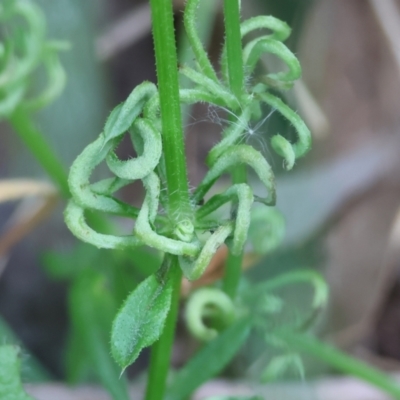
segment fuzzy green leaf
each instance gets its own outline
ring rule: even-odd
[[[174,376],[176,377],[167,391],[166,400],[184,400],[196,389],[201,385],[220,372],[229,362],[237,352],[246,340],[250,331],[250,320],[246,320],[240,319],[223,332],[215,339],[208,343]]]
[[[151,345],[160,338],[170,306],[172,289],[171,281],[163,282],[154,273],[141,283],[128,297],[114,320],[111,335],[111,348],[112,354],[117,363],[124,369],[135,361],[142,349]]]
[[[35,400],[23,390],[20,378],[20,367],[21,363],[19,357],[19,350],[17,346],[11,345],[5,345],[0,347],[0,398],[3,400]]]

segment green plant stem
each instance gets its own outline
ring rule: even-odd
[[[186,162],[185,157],[179,95],[178,73],[177,69],[178,63],[174,31],[172,2],[168,0],[150,0],[152,16],[153,34],[160,101],[162,128],[163,151],[166,163],[166,168],[169,215],[176,221],[191,217],[188,186]]]
[[[243,91],[244,81],[244,77],[242,55],[242,49],[240,29],[240,15],[239,2],[236,0],[224,0],[225,35],[226,37],[227,59],[229,80],[229,85],[231,90],[239,99]]]
[[[39,130],[37,130],[29,114],[22,110],[18,109],[10,116],[10,123],[23,142],[52,179],[58,187],[62,195],[67,198],[71,196],[70,195],[67,179],[67,173],[59,159],[55,154],[46,140]]]
[[[397,383],[382,372],[354,358],[343,353],[334,347],[330,345],[321,342],[309,335],[281,331],[278,336],[280,340],[284,340],[290,347],[297,350],[311,355],[319,359],[338,370],[350,375],[352,375],[373,385],[379,388],[392,396],[396,399],[400,399],[400,387]]]
[[[162,130],[163,150],[165,159],[168,200],[168,213],[171,219],[177,222],[183,219],[188,219],[192,217],[189,195],[180,106],[177,64],[177,54],[174,31],[172,2],[168,0],[150,0],[153,28],[153,33],[160,100]],[[170,364],[170,357],[174,336],[180,293],[181,274],[178,258],[171,255],[170,277],[173,281],[173,289],[171,306],[162,335],[159,340],[152,346],[149,376],[145,400],[162,400],[164,395],[167,377]]]
[[[240,30],[240,17],[239,2],[236,0],[224,0],[225,35],[226,37],[227,59],[229,81],[229,85],[232,92],[238,97],[239,101],[244,85],[244,80],[241,39]],[[243,254],[235,256],[230,251],[227,259],[223,285],[223,290],[232,298],[234,298],[240,281]],[[245,183],[247,182],[246,168],[242,166],[238,166],[232,172],[232,184]]]
[[[168,273],[170,274],[169,279],[173,279],[173,289],[172,294],[171,307],[167,317],[164,329],[161,338],[152,346],[148,381],[145,399],[148,400],[162,400],[164,396],[166,387],[166,382],[170,365],[170,360],[174,338],[179,305],[181,280],[182,278],[182,273],[176,256],[169,256],[171,259],[171,265]]]

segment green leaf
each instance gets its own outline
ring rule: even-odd
[[[248,337],[250,330],[250,319],[240,319],[223,332],[215,339],[204,346],[176,375],[167,392],[166,400],[184,400],[196,389],[201,385],[220,372],[229,362],[232,359]]]
[[[0,398],[3,400],[34,400],[34,398],[28,395],[23,389],[20,378],[20,370],[21,362],[19,356],[19,349],[17,346],[9,345],[0,346]]]
[[[151,345],[160,338],[171,303],[172,284],[171,281],[163,282],[155,273],[142,282],[137,287],[128,297],[113,322],[111,337],[111,348],[112,354],[117,363],[124,369],[135,361],[142,349]]]

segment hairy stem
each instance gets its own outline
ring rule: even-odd
[[[160,100],[163,148],[165,158],[168,199],[168,212],[171,219],[177,223],[184,219],[191,219],[191,208],[189,200],[189,195],[181,118],[177,66],[177,53],[174,33],[172,3],[170,0],[150,0],[153,26],[153,33]],[[150,366],[150,371],[145,400],[162,400],[165,391],[166,381],[169,369],[171,352],[174,336],[180,293],[181,271],[177,257],[172,256],[169,273],[173,281],[172,303],[163,332],[159,340],[152,347]]]
[[[239,98],[243,91],[244,83],[244,77],[242,55],[242,50],[240,28],[240,15],[239,2],[236,0],[224,0],[224,7],[225,29],[228,67],[229,85],[232,92]]]
[[[226,37],[227,59],[229,85],[231,90],[239,100],[244,86],[244,80],[242,54],[241,36],[240,31],[240,17],[239,2],[236,0],[224,0],[225,33]],[[240,281],[243,254],[235,255],[229,252],[226,264],[225,274],[223,284],[224,291],[232,298],[234,298]],[[246,171],[244,166],[236,166],[232,173],[232,180],[233,184],[246,183],[247,181]]]
[[[161,338],[152,346],[148,381],[145,399],[148,400],[161,400],[164,398],[166,382],[170,365],[170,360],[175,333],[179,304],[182,273],[178,263],[178,258],[175,256],[169,256],[171,259],[171,265],[168,273],[170,274],[169,279],[173,279],[173,284],[171,306]]]
[[[190,208],[186,166],[181,118],[177,67],[178,65],[173,22],[172,2],[168,0],[150,0],[152,14],[153,32],[160,102],[162,127],[163,150],[166,162],[167,190],[169,199],[168,204],[170,216],[176,221],[187,218],[190,214]]]

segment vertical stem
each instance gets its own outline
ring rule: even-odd
[[[240,29],[240,15],[239,0],[224,0],[225,35],[226,36],[227,58],[230,90],[240,99],[244,84],[244,78],[242,54],[242,49]]]
[[[150,0],[152,14],[153,32],[160,102],[162,127],[163,151],[166,162],[167,188],[169,199],[169,213],[176,221],[189,216],[191,212],[190,207],[186,165],[181,117],[179,94],[178,74],[177,70],[178,64],[174,30],[172,0]]]
[[[238,0],[224,0],[225,34],[226,38],[227,60],[229,83],[231,91],[238,97],[239,101],[244,87],[244,80],[240,26],[240,9]],[[223,289],[230,297],[234,298],[238,287],[241,275],[241,270],[243,255],[235,256],[229,253],[226,264],[226,269],[223,284]],[[234,184],[247,182],[246,169],[242,166],[237,166],[232,173],[232,181]]]
[[[67,198],[70,196],[67,178],[67,173],[59,159],[55,154],[42,134],[35,127],[28,113],[18,109],[10,116],[10,123],[19,136],[20,138],[58,187],[63,196]]]
[[[172,0],[150,0],[153,26],[153,33],[160,100],[163,147],[166,166],[166,171],[168,199],[168,214],[177,223],[183,219],[191,219],[192,213],[189,197],[187,174],[181,118],[177,67],[178,67],[176,46],[174,33]],[[167,376],[169,371],[171,350],[173,342],[179,302],[181,274],[178,258],[174,256],[168,256],[172,258],[169,273],[173,283],[172,303],[163,332],[159,340],[152,347],[149,376],[145,400],[162,400],[164,395]]]
[[[182,274],[176,256],[168,256],[172,258],[169,273],[171,274],[169,278],[173,280],[173,288],[171,306],[161,338],[152,346],[148,381],[145,399],[148,400],[162,400],[164,396],[166,383],[170,364],[170,360],[175,331],[176,322],[178,313],[180,293],[180,289]]]

